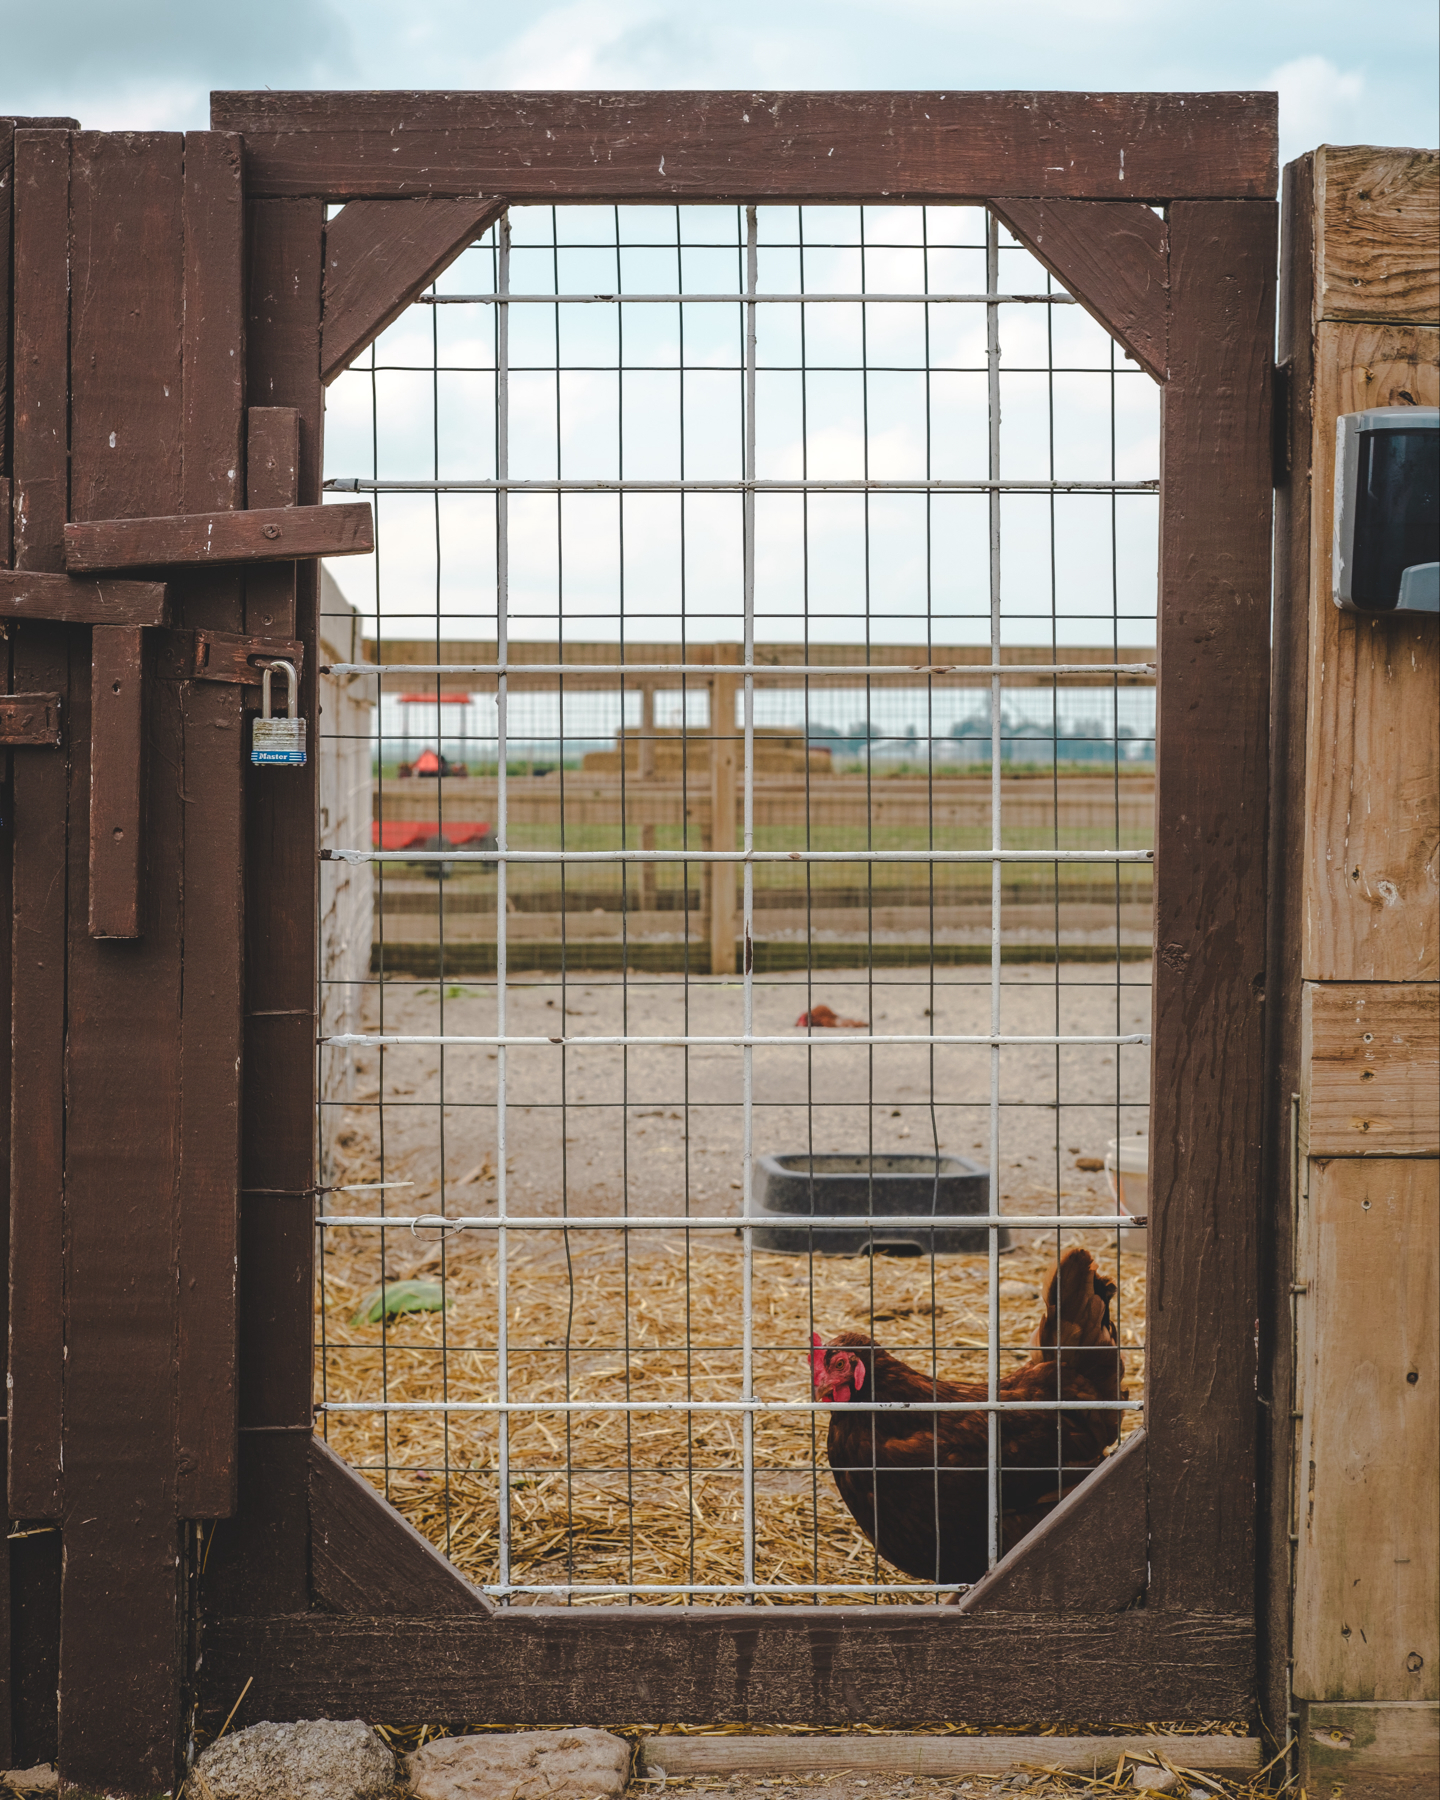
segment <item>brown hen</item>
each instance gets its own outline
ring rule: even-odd
[[[861,1332],[843,1331],[827,1343],[813,1337],[812,1372],[816,1399],[833,1405],[826,1452],[841,1498],[879,1555],[917,1581],[971,1584],[987,1571],[987,1415],[980,1411],[874,1413],[854,1409],[853,1401],[929,1403],[986,1400],[986,1384],[935,1381],[902,1363]],[[1084,1402],[1124,1398],[1122,1359],[1109,1309],[1116,1285],[1101,1274],[1088,1250],[1074,1246],[1061,1258],[1048,1283],[1045,1314],[1030,1340],[1037,1348],[1027,1363],[999,1379],[1001,1401],[1060,1400],[1077,1403],[1077,1411],[1000,1413],[1002,1550],[1010,1548],[1098,1463],[1119,1438],[1118,1410],[1084,1410]]]

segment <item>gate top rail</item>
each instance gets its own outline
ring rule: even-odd
[[[212,93],[212,129],[245,134],[247,188],[252,197],[322,195],[334,198],[501,193],[511,202],[977,202],[1003,197],[1135,200],[1273,198],[1278,184],[1277,95],[1272,92],[1152,93],[1004,92],[352,92],[240,90]]]

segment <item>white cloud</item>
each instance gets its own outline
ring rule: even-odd
[[[1367,135],[1361,123],[1365,99],[1365,76],[1358,70],[1344,71],[1324,55],[1314,54],[1294,59],[1273,70],[1259,85],[1279,91],[1280,123],[1287,158],[1325,142],[1340,143],[1361,140]]]

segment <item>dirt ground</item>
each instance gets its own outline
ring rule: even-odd
[[[506,993],[506,1033],[567,1041],[509,1050],[507,1061],[507,1207],[513,1213],[737,1211],[743,1167],[743,1055],[737,1047],[586,1046],[585,1037],[610,1034],[718,1036],[742,1030],[743,992],[739,981],[634,975],[520,979]],[[986,1164],[990,1153],[990,1051],[985,1046],[856,1046],[840,1030],[807,1036],[794,1025],[801,1012],[822,1002],[884,1034],[974,1034],[992,1030],[988,970],[962,967],[756,978],[753,1030],[792,1041],[753,1051],[753,1151],[951,1151]],[[356,1052],[352,1095],[337,1136],[344,1181],[387,1181],[385,1211],[481,1212],[496,1191],[496,1052],[488,1047],[420,1045]],[[1103,1156],[1107,1140],[1146,1129],[1149,1052],[1144,1046],[1006,1046],[1000,1053],[999,1199],[1007,1211],[1036,1202],[1078,1212],[1109,1204],[1104,1175],[1077,1169],[1077,1158]],[[1012,966],[1003,971],[998,1028],[1019,1035],[1144,1032],[1149,1022],[1148,965],[1084,964]],[[405,1035],[494,1033],[498,1025],[494,986],[390,981],[369,990],[365,1029]],[[369,1193],[345,1196],[346,1211],[375,1210]]]

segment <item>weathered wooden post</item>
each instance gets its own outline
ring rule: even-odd
[[[1325,146],[1287,168],[1280,358],[1290,374],[1289,479],[1277,522],[1275,844],[1273,1181],[1294,1194],[1276,1224],[1294,1223],[1293,1261],[1276,1259],[1275,1313],[1294,1316],[1294,1407],[1277,1385],[1274,1404],[1280,1468],[1290,1460],[1293,1492],[1274,1496],[1272,1583],[1283,1595],[1289,1544],[1294,1544],[1291,1726],[1300,1744],[1301,1778],[1313,1794],[1342,1782],[1347,1796],[1420,1792],[1433,1777],[1440,1679],[1440,1370],[1436,1364],[1440,1126],[1440,952],[1433,864],[1440,785],[1435,724],[1440,657],[1435,618],[1341,613],[1332,600],[1332,522],[1336,417],[1370,408],[1437,404],[1440,294],[1434,238],[1439,160],[1432,152]]]

